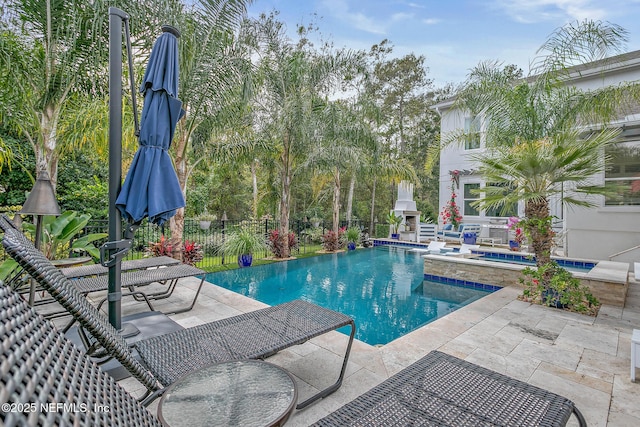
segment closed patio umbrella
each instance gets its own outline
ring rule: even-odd
[[[131,223],[138,223],[148,216],[151,222],[160,225],[173,216],[178,209],[185,206],[185,201],[171,160],[167,152],[171,144],[177,122],[183,116],[182,104],[178,98],[178,78],[179,72],[176,30],[165,25],[163,34],[155,41],[140,90],[144,95],[144,106],[142,111],[139,146],[117,199],[116,204],[123,217]]]
[[[185,203],[177,177],[168,153],[177,123],[184,113],[181,102],[178,98],[178,30],[169,26],[162,26],[163,33],[154,44],[140,90],[145,96],[139,135],[139,146],[124,182],[121,187],[121,135],[122,131],[121,88],[122,66],[121,62],[122,22],[125,26],[134,112],[136,116],[136,104],[133,89],[133,72],[128,25],[129,16],[123,11],[113,7],[109,9],[110,23],[109,47],[110,53],[109,76],[110,97],[109,160],[109,240],[101,248],[101,264],[109,268],[109,322],[124,335],[132,334],[136,331],[121,329],[121,260],[130,247],[134,232],[142,220],[148,216],[150,221],[160,225],[173,216]],[[121,215],[130,223],[123,240],[121,230]]]

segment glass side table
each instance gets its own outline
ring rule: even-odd
[[[158,415],[163,424],[173,427],[184,426],[194,427],[201,426],[281,426],[286,422],[294,408],[297,400],[297,391],[294,378],[285,370],[270,363],[258,360],[239,361],[218,363],[191,373],[181,378],[169,387],[159,402]]]

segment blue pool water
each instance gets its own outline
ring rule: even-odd
[[[423,260],[419,254],[402,248],[377,247],[307,258],[208,274],[207,281],[270,305],[275,305],[295,299],[303,299],[348,315],[354,318],[356,325],[356,338],[372,345],[385,344],[490,293],[489,291],[424,280]]]
[[[534,266],[535,264],[535,257],[517,254],[489,252],[485,251],[474,251],[483,255],[479,258],[485,260],[499,262],[513,263]],[[593,262],[564,259],[555,259],[559,266],[571,271],[578,272],[587,272],[597,265]]]

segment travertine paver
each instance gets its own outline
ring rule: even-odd
[[[625,309],[603,306],[597,318],[530,304],[516,299],[520,291],[515,288],[505,288],[382,347],[376,347],[355,341],[344,384],[337,392],[301,411],[294,412],[286,426],[307,426],[364,392],[432,350],[437,349],[557,393],[573,400],[586,417],[589,426],[627,427],[640,425],[640,383],[631,383],[629,378],[631,330],[640,327],[640,299],[629,298]],[[300,399],[308,397],[321,387],[332,382],[339,367],[347,336],[334,332],[314,339],[307,343],[283,351],[267,360],[291,371],[297,379]],[[212,285],[205,285],[194,310],[173,317],[181,324],[188,326],[260,308],[263,304]],[[184,280],[176,291],[180,304],[189,301],[198,282],[194,280]],[[128,389],[138,393],[143,391],[134,379],[120,381]],[[140,310],[127,301],[123,306],[123,312]],[[640,295],[640,284],[632,284],[629,294]],[[149,408],[156,411],[156,402]],[[578,425],[572,418],[569,425]]]

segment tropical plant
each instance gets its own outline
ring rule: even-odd
[[[252,255],[259,251],[266,251],[268,247],[263,234],[256,233],[246,228],[238,227],[231,230],[225,234],[225,237],[219,249],[222,254],[235,256],[244,255]]]
[[[362,58],[360,54],[345,49],[334,52],[324,49],[320,51],[312,49],[308,35],[309,28],[299,27],[300,42],[294,43],[288,38],[283,24],[277,20],[275,14],[261,16],[258,20],[247,22],[246,30],[247,40],[254,40],[257,69],[256,77],[259,84],[256,89],[254,105],[255,114],[260,118],[260,139],[265,143],[269,158],[278,174],[280,214],[279,231],[281,257],[289,257],[288,236],[291,205],[291,186],[296,175],[304,166],[310,152],[319,137],[316,133],[318,126],[317,112],[321,111],[326,103],[326,97],[335,89],[339,89]]]
[[[353,106],[346,102],[337,101],[328,103],[321,113],[318,130],[322,137],[319,144],[312,149],[309,155],[308,163],[320,172],[330,176],[328,180],[333,184],[332,223],[332,231],[337,232],[339,227],[341,190],[341,178],[344,172],[351,172],[350,190],[350,198],[353,198],[353,188],[355,184],[355,173],[358,165],[362,163],[368,150],[375,144],[371,130],[361,113]],[[349,219],[351,213],[347,212]]]
[[[390,227],[390,230],[392,234],[396,234],[398,233],[398,229],[404,218],[400,215],[396,215],[395,211],[390,211],[390,212],[387,216],[387,221]]]
[[[530,302],[534,302],[559,308],[566,308],[569,310],[592,315],[596,315],[600,305],[599,301],[591,293],[588,287],[581,284],[579,279],[575,278],[571,273],[558,265],[556,261],[552,261],[536,268],[526,267],[523,271],[523,276],[519,281],[525,288],[523,292],[522,299]],[[546,277],[551,277],[548,285],[544,287],[543,282]]]
[[[356,245],[359,243],[361,235],[361,231],[360,231],[359,227],[352,226],[347,229],[345,233],[346,241],[349,242],[355,243]]]
[[[161,235],[160,239],[156,242],[149,242],[149,245],[146,250],[147,254],[154,257],[165,256],[172,257],[174,248],[169,239],[166,239],[164,235]]]
[[[332,230],[327,231],[322,238],[322,245],[324,251],[331,252],[337,251],[344,248],[345,244],[344,237],[345,230],[342,226],[337,233]]]
[[[286,235],[286,239],[281,237],[281,233],[279,229],[274,229],[269,232],[268,241],[268,246],[271,251],[276,258],[285,258],[284,254],[287,253],[290,255],[291,251],[298,247],[298,240],[294,232],[289,231]],[[282,243],[286,241],[286,248]]]
[[[531,69],[531,79],[521,80],[517,71],[511,65],[501,69],[498,63],[486,62],[475,67],[457,97],[456,106],[461,110],[483,118],[485,151],[473,157],[479,166],[478,170],[487,184],[475,206],[482,209],[509,209],[523,201],[525,214],[522,224],[536,258],[537,266],[543,266],[550,262],[553,232],[549,206],[551,197],[558,195],[563,203],[581,206],[593,206],[593,199],[587,195],[608,193],[607,189],[589,182],[589,178],[603,172],[605,163],[602,157],[605,149],[616,141],[618,131],[605,128],[606,124],[618,115],[629,97],[638,96],[639,85],[630,83],[598,89],[582,90],[567,84],[566,80],[571,66],[604,58],[608,54],[621,51],[627,32],[620,27],[609,23],[585,21],[566,25],[556,31],[540,49]],[[443,138],[443,144],[464,140],[465,132],[455,132]],[[584,123],[596,123],[603,130],[595,132],[583,132]],[[549,286],[552,278],[552,269],[547,269],[542,280],[543,286]]]
[[[194,241],[185,240],[183,247],[182,255],[182,259],[183,263],[193,266],[198,262],[202,261],[203,257],[203,251],[202,246]]]
[[[451,190],[451,194],[450,198],[441,213],[443,224],[447,224],[451,223],[454,229],[456,229],[462,221],[462,217],[460,213],[459,208],[456,201],[455,184],[455,178],[459,172],[454,170],[452,177]]]
[[[105,132],[95,132],[89,137],[94,124],[87,125],[96,115],[96,105],[106,106],[106,97],[108,90],[104,77],[108,60],[108,9],[114,2],[99,0],[72,0],[61,2],[50,0],[35,1],[9,0],[3,3],[3,19],[0,28],[0,67],[3,71],[0,87],[0,121],[15,130],[19,130],[19,137],[27,140],[35,156],[37,173],[48,171],[55,189],[58,177],[58,162],[62,154],[74,143],[82,144],[102,138]],[[153,16],[148,7],[158,6],[153,2],[135,2],[125,0],[117,3],[119,7],[125,9],[137,24],[131,28],[143,32],[148,30],[149,16]],[[61,138],[60,131],[65,127],[65,121],[69,120],[90,103],[89,114],[84,114],[77,128],[82,128],[82,136]],[[144,51],[144,46],[150,38],[135,34],[132,38],[136,48]],[[0,156],[0,162],[11,158],[11,156]]]
[[[39,248],[48,259],[52,260],[69,257],[69,252],[87,253],[97,261],[100,257],[99,249],[94,246],[92,242],[108,237],[106,233],[92,233],[79,236],[83,231],[91,216],[87,214],[79,214],[74,211],[66,211],[59,216],[42,216],[42,241]],[[35,236],[36,228],[34,224],[23,222],[23,228],[30,233]]]
[[[507,222],[508,229],[514,231],[514,241],[518,243],[518,245],[522,245],[524,242],[526,237],[522,227],[523,227],[524,221],[517,217],[510,217]]]
[[[178,94],[186,114],[177,124],[170,152],[176,170],[176,174],[186,199],[187,195],[188,181],[197,165],[205,158],[209,158],[219,145],[218,137],[219,129],[232,119],[225,111],[229,104],[237,104],[238,96],[244,93],[237,88],[246,89],[246,93],[250,92],[249,85],[243,85],[243,80],[248,73],[250,62],[244,50],[246,45],[238,42],[237,35],[239,26],[246,13],[246,6],[252,0],[200,0],[192,2],[160,2],[164,7],[165,20],[180,29],[181,35],[179,39],[179,57],[180,77]],[[182,241],[184,232],[184,209],[179,209],[169,223],[172,241]]]

